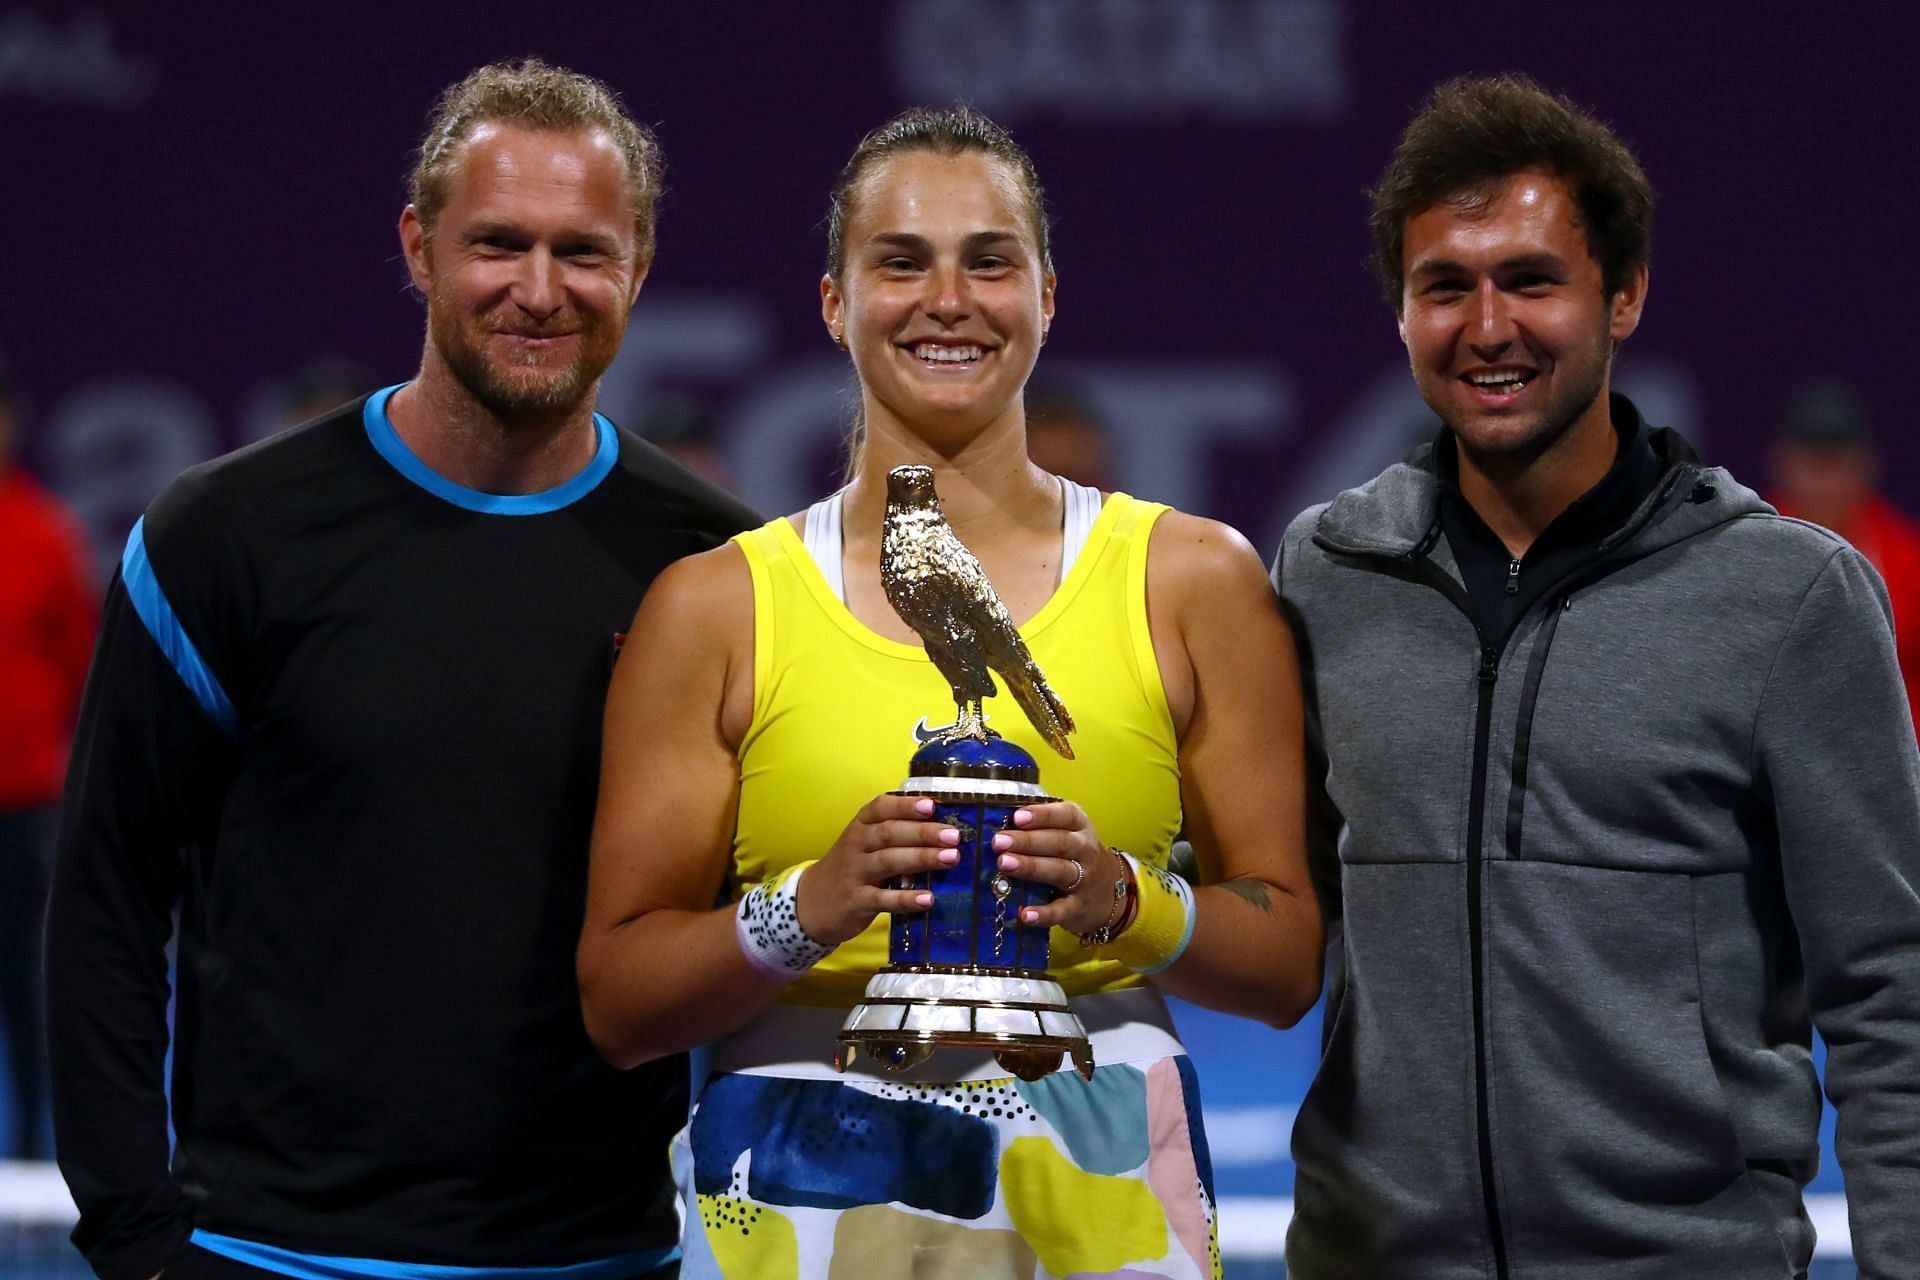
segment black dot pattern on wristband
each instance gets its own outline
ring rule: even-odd
[[[1159,867],[1141,863],[1137,874],[1153,877],[1163,891],[1191,904],[1191,888],[1186,881]]]
[[[797,919],[797,876],[789,876],[782,884],[762,883],[746,894],[739,904],[739,931],[746,949],[769,968],[796,975],[804,972],[830,953],[831,949],[816,942],[805,934]]]

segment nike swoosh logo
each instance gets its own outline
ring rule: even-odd
[[[955,728],[957,723],[940,726],[929,726],[927,717],[922,716],[913,728],[913,735],[916,741],[923,745],[945,736]],[[983,713],[981,719],[983,724],[991,720],[990,714]]]

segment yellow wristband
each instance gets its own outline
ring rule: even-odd
[[[1139,889],[1135,917],[1120,936],[1101,948],[1102,953],[1149,977],[1174,964],[1190,943],[1194,929],[1195,909],[1192,890],[1185,880],[1159,868],[1145,865],[1130,854],[1120,854],[1131,866]]]

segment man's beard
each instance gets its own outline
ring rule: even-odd
[[[491,359],[485,345],[500,327],[482,320],[477,328],[462,323],[451,304],[430,306],[430,332],[434,345],[459,384],[488,412],[505,421],[554,418],[572,412],[591,392],[619,349],[619,333],[609,335],[603,326],[586,319],[578,330],[578,348],[566,366],[556,367],[536,352],[528,352],[529,359],[519,363]],[[531,336],[553,336],[538,329],[516,329]]]
[[[1536,425],[1523,436],[1490,448],[1483,442],[1472,441],[1455,426],[1454,434],[1459,446],[1478,460],[1483,471],[1517,473],[1547,454],[1581,420],[1600,397],[1607,383],[1613,356],[1611,341],[1603,338],[1605,352],[1592,364],[1590,376],[1557,388],[1554,398],[1542,408]]]

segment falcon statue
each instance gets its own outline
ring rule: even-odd
[[[988,738],[981,711],[981,701],[997,692],[992,672],[998,672],[1038,733],[1064,758],[1074,758],[1067,736],[1075,728],[1069,712],[1045,680],[978,561],[944,520],[930,467],[913,465],[894,468],[889,475],[880,569],[884,592],[897,613],[923,640],[929,658],[951,686],[958,711],[957,721],[945,736]]]

